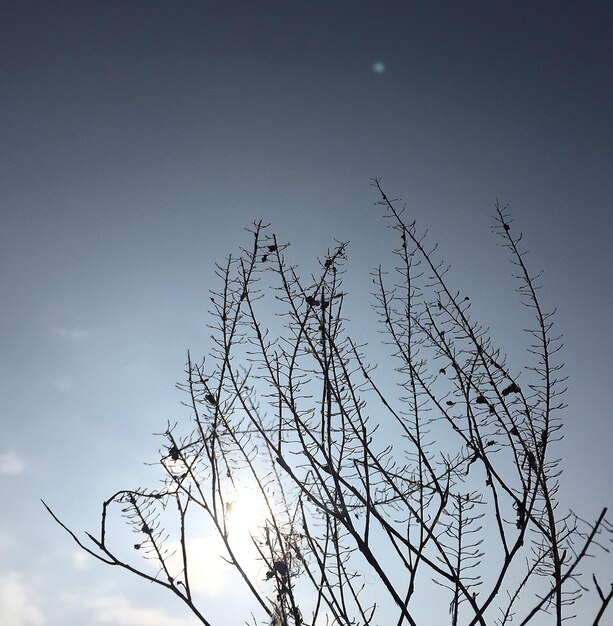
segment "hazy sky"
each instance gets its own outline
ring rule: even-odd
[[[566,439],[560,447],[567,460],[563,495],[581,495],[578,509],[593,517],[605,503],[613,506],[611,443],[611,262],[613,5],[609,2],[345,1],[123,1],[36,2],[1,0],[0,5],[0,495],[0,622],[13,626],[186,626],[193,623],[179,603],[141,582],[83,559],[43,511],[38,498],[44,497],[76,529],[96,530],[101,499],[150,475],[142,462],[155,460],[158,443],[151,434],[188,415],[173,384],[182,381],[187,349],[200,356],[207,351],[206,309],[215,263],[248,239],[244,229],[254,218],[272,222],[278,237],[292,242],[290,258],[309,269],[336,239],[349,241],[349,304],[354,328],[376,341],[365,304],[371,267],[389,262],[390,239],[369,178],[380,175],[390,196],[401,196],[453,266],[458,287],[472,289],[473,313],[497,331],[502,346],[514,346],[525,319],[516,317],[508,264],[489,233],[495,199],[508,204],[532,251],[531,267],[544,270],[544,303],[558,307],[558,327],[565,335],[569,383]]]

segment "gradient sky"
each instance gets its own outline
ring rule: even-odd
[[[174,385],[181,381],[188,348],[198,357],[207,353],[207,289],[214,287],[213,265],[248,239],[243,229],[254,219],[270,221],[279,237],[292,243],[288,256],[308,270],[336,239],[349,241],[349,312],[355,334],[377,341],[365,305],[371,267],[390,262],[391,236],[381,219],[370,177],[381,176],[389,195],[402,197],[454,266],[453,283],[471,292],[474,316],[489,324],[502,347],[515,346],[524,323],[508,278],[510,267],[489,232],[495,199],[508,204],[532,251],[531,268],[545,270],[543,300],[548,307],[557,306],[569,381],[563,497],[589,518],[612,504],[611,334],[612,62],[613,5],[609,2],[422,2],[172,1],[36,2],[0,1],[0,497],[0,622],[13,626],[187,626],[193,623],[179,603],[138,580],[83,559],[39,504],[43,496],[74,529],[96,529],[100,502],[119,488],[135,486],[154,475],[142,462],[155,460],[158,443],[151,434],[189,416]],[[220,624],[240,623],[224,608]]]

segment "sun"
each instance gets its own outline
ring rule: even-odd
[[[256,534],[263,525],[270,513],[267,499],[264,493],[257,488],[251,488],[240,486],[232,498],[226,502],[226,524],[229,535],[238,538],[239,535],[251,535]]]
[[[233,554],[252,581],[263,581],[263,565],[253,539],[259,535],[270,514],[266,497],[256,486],[252,487],[241,485],[225,496],[225,529],[227,533],[227,541]],[[229,556],[222,538],[215,530],[209,529],[208,532],[192,537],[188,540],[189,566],[189,578],[192,589],[196,592],[211,598],[220,597],[236,584],[236,571],[228,561]],[[177,556],[176,567],[179,568],[180,545],[176,544],[175,551]]]

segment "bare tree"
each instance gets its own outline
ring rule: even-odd
[[[387,356],[376,370],[366,362],[366,347],[355,342],[345,331],[343,277],[347,245],[340,243],[321,260],[318,274],[304,280],[285,258],[286,247],[261,223],[253,224],[250,247],[216,268],[220,287],[211,294],[214,347],[207,361],[195,362],[188,355],[186,391],[192,418],[190,433],[168,425],[160,460],[165,475],[160,488],[120,490],[103,503],[100,531],[82,540],[50,511],[83,550],[105,563],[126,569],[177,594],[203,624],[210,624],[193,591],[189,535],[208,525],[223,543],[224,557],[257,603],[246,623],[280,626],[417,624],[425,602],[447,603],[449,625],[560,624],[580,611],[579,624],[599,625],[613,595],[613,585],[605,588],[585,569],[587,558],[610,542],[613,526],[605,519],[606,509],[592,523],[559,511],[557,497],[561,466],[554,447],[561,437],[564,383],[558,353],[562,344],[553,331],[552,312],[544,311],[538,299],[539,278],[528,271],[521,235],[515,231],[505,207],[496,206],[494,232],[514,263],[519,299],[533,312],[524,370],[515,373],[484,327],[472,320],[470,299],[448,286],[447,267],[395,200],[388,199],[377,180],[373,181],[390,226],[397,234],[396,267],[389,276],[380,268],[374,272],[374,307],[381,324]],[[260,495],[261,510],[248,525],[250,550],[241,547],[232,519],[243,489]],[[134,556],[145,556],[145,562],[126,555],[109,538],[110,520],[118,509],[135,532]]]

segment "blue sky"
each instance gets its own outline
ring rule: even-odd
[[[489,232],[495,199],[508,204],[532,251],[531,267],[545,270],[543,300],[557,308],[569,384],[566,436],[559,449],[566,459],[564,496],[589,517],[612,503],[610,442],[613,436],[609,396],[612,384],[610,362],[612,149],[611,4],[603,2],[173,2],[3,2],[0,6],[0,219],[0,426],[0,612],[12,626],[191,625],[182,606],[142,583],[83,559],[40,507],[42,496],[76,529],[96,528],[100,502],[117,489],[150,479],[158,443],[151,434],[188,415],[174,384],[182,381],[187,351],[203,356],[208,349],[207,291],[214,286],[213,265],[248,239],[244,230],[254,218],[271,222],[278,237],[291,242],[291,259],[309,269],[336,239],[349,241],[350,323],[366,340],[378,340],[364,309],[371,267],[390,262],[391,237],[381,219],[369,178],[380,175],[390,196],[401,196],[453,266],[458,288],[471,289],[475,316],[490,324],[501,345],[513,350],[524,321],[507,278],[510,268]],[[237,623],[222,611],[222,623]]]

